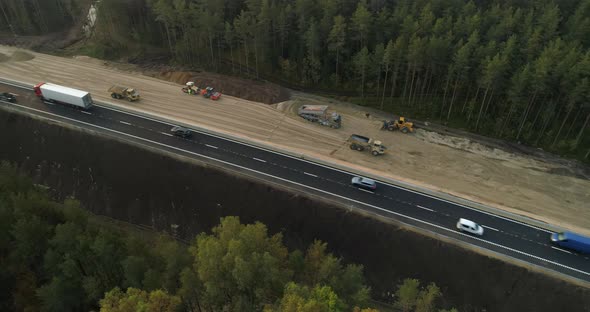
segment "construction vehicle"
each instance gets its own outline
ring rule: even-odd
[[[35,93],[43,102],[63,104],[83,109],[88,109],[93,106],[94,103],[89,92],[43,82],[34,86],[33,89]]]
[[[312,122],[316,122],[322,125],[337,129],[341,127],[341,123],[342,119],[338,113],[334,112],[328,113],[328,105],[302,105],[298,111],[298,115],[303,118],[307,120]]]
[[[216,91],[214,93],[213,91],[213,95],[212,93],[210,97],[211,99],[212,100],[217,100],[221,97],[221,93]]]
[[[195,87],[195,83],[191,81],[188,81],[182,89],[183,92],[189,94],[196,95],[200,94],[200,88],[196,86]]]
[[[18,102],[17,101],[16,97],[17,95],[12,93],[4,92],[2,93],[0,93],[0,101],[4,101],[14,103]]]
[[[385,153],[386,147],[382,145],[381,141],[373,139],[359,135],[353,134],[348,140],[350,143],[350,149],[360,151],[369,150],[373,156],[383,155]]]
[[[414,131],[413,124],[412,122],[407,122],[404,117],[399,117],[399,119],[397,120],[384,120],[383,123],[381,130],[388,130],[390,131],[399,130],[403,133],[413,132]]]
[[[129,101],[130,102],[137,101],[141,98],[139,94],[135,89],[131,88],[114,85],[107,90],[111,93],[111,97],[115,99],[125,99]]]

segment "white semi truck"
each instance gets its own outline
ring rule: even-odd
[[[34,86],[34,93],[43,101],[68,105],[84,109],[88,109],[93,105],[93,101],[89,92],[79,90],[71,88],[48,83],[43,82]]]

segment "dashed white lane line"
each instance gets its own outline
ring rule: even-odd
[[[127,125],[131,125],[132,124],[124,121],[119,121],[119,123]]]
[[[360,188],[358,188],[359,190],[372,194],[374,194],[374,192],[371,192],[371,191]]]
[[[210,148],[217,149],[219,148],[216,146],[211,145],[207,144],[204,145]]]
[[[306,172],[304,172],[304,174],[309,176],[316,177],[317,179],[318,176],[317,175]]]
[[[482,227],[492,230],[500,232],[499,231],[499,230],[485,225],[482,225]]]
[[[433,212],[434,212],[434,210],[426,207],[424,207],[420,205],[416,205],[417,208],[418,206],[418,208]]]
[[[572,252],[559,248],[552,246],[551,247],[551,248],[567,253],[572,254]]]
[[[267,162],[265,160],[253,157],[254,160],[265,163]]]
[[[87,111],[82,111],[84,110],[80,111],[85,114],[92,115],[93,115],[93,114]]]
[[[283,178],[242,166],[222,160],[211,157],[186,150],[126,133],[108,128],[85,122],[71,118],[17,104],[12,104],[29,110],[71,121],[75,123],[82,124],[122,135],[142,141],[147,142],[200,157],[242,169],[279,180],[287,182],[339,198],[345,199],[358,204],[373,208],[389,214],[398,216],[437,228],[443,231],[451,232],[494,246],[557,266],[589,276],[590,272],[585,271],[564,265],[555,261],[550,260],[509,247],[496,243],[472,236],[435,224],[409,216],[350,198],[323,190]],[[46,118],[58,122],[64,122],[59,120],[49,118],[44,116]]]
[[[162,132],[160,132],[161,134],[172,137],[173,135],[168,133]]]

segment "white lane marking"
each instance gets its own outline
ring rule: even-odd
[[[43,102],[44,104],[49,105],[55,106],[55,104],[50,102],[44,101]]]
[[[244,170],[249,171],[265,176],[323,193],[352,202],[369,207],[393,215],[401,217],[437,228],[441,230],[453,233],[457,235],[462,235],[471,239],[478,240],[484,243],[501,248],[542,261],[589,276],[590,272],[587,272],[574,268],[537,256],[509,247],[505,246],[457,231],[435,224],[396,212],[350,198],[313,187],[283,178],[266,173],[218,159],[165,144],[140,137],[123,132],[85,122],[32,108],[17,104],[13,105],[17,106],[44,114],[53,116],[78,123],[126,136],[143,141],[196,156],[214,161]],[[63,122],[63,121],[52,119],[56,122]]]
[[[316,177],[317,179],[318,176],[317,175],[306,172],[304,172],[304,174],[309,176]]]
[[[131,125],[132,124],[124,121],[119,121],[119,123],[127,125]]]
[[[431,195],[401,186],[382,181],[378,181],[384,184],[395,188],[410,192],[450,204],[498,218],[548,233],[553,233],[553,231],[548,230],[516,220],[505,217],[482,210]],[[279,152],[263,147],[244,142],[210,133],[200,130],[190,128],[194,132],[242,145],[261,150],[302,162],[305,162],[317,166],[344,173],[353,176],[357,174],[326,165],[301,158],[305,156],[298,157]],[[95,104],[95,106],[133,116],[149,120],[163,124],[174,125],[174,124],[162,120],[158,120],[147,116],[144,116],[130,112],[124,111],[110,107],[98,105]]]
[[[360,188],[358,188],[359,190],[372,194],[373,194],[375,193],[368,190]],[[330,192],[329,194],[331,194]]]
[[[254,157],[253,158],[254,160],[265,163],[267,162],[265,160]]]
[[[572,252],[559,248],[552,246],[550,247],[552,248],[566,253],[573,254]]]
[[[417,191],[401,186],[381,181],[384,184],[389,186],[441,201],[467,209],[481,213],[535,229],[548,233],[552,233],[554,232],[542,228],[519,221],[481,210],[458,203]],[[193,131],[205,135],[221,139],[243,145],[262,150],[296,160],[325,168],[354,176],[355,174],[344,170],[314,162],[301,158],[305,156],[297,157],[279,152],[263,147],[221,136],[195,129],[190,129]],[[174,124],[147,116],[121,110],[112,107],[97,105],[96,103],[95,106],[133,116],[140,118],[149,120],[163,124],[174,125]],[[3,79],[2,83],[29,90],[33,90],[32,88],[28,88],[12,84],[5,81],[9,79]]]
[[[500,232],[499,231],[499,230],[485,225],[481,225],[482,227],[492,230]]]
[[[420,205],[416,205],[416,207],[426,210],[433,212],[434,212],[434,210],[426,207],[424,207]]]
[[[92,115],[93,114],[87,111],[81,110],[81,113],[88,114],[88,115]]]
[[[173,135],[168,133],[162,132],[160,132],[161,134],[172,137]]]
[[[211,145],[207,144],[204,145],[206,146],[214,149],[218,149],[218,147],[216,146]]]

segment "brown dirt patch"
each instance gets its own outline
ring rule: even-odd
[[[5,54],[1,53],[0,54],[0,62],[5,62],[10,60],[10,57]]]
[[[12,54],[11,59],[13,61],[27,61],[33,59],[35,56],[27,52],[21,51],[16,51]]]
[[[152,75],[157,78],[162,79],[184,85],[188,81],[194,81],[197,86],[202,87],[212,86],[221,93],[248,100],[268,104],[273,104],[285,101],[290,98],[290,93],[288,89],[272,83],[227,76],[206,72],[163,71]]]

